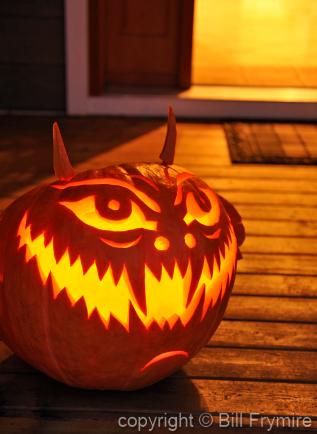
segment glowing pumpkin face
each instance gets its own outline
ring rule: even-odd
[[[159,380],[177,369],[198,351],[216,329],[223,315],[234,280],[239,243],[244,235],[239,216],[229,204],[214,193],[203,181],[179,167],[163,164],[134,164],[114,166],[99,171],[89,171],[36,189],[21,198],[8,208],[2,220],[1,229],[8,231],[2,248],[3,280],[1,291],[1,330],[5,340],[15,352],[35,367],[68,384],[91,388],[124,389],[139,388]]]

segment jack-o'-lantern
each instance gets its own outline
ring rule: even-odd
[[[53,126],[55,172],[59,180],[48,185],[41,185],[19,198],[4,211],[0,224],[1,238],[0,262],[1,268],[0,313],[1,336],[17,355],[38,369],[67,384],[87,388],[110,389],[135,389],[154,383],[178,369],[204,345],[216,329],[223,315],[233,284],[240,244],[244,233],[240,217],[231,205],[219,196],[200,179],[188,171],[172,164],[176,137],[175,117],[170,109],[167,135],[161,156],[162,164],[149,163],[123,164],[76,174],[70,165],[57,124]]]

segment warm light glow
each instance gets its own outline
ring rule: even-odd
[[[60,184],[52,185],[53,188],[57,189],[62,190],[73,187],[89,186],[106,185],[120,186],[130,191],[135,194],[138,198],[144,202],[144,204],[154,211],[159,212],[161,211],[160,207],[157,202],[150,197],[146,194],[138,189],[133,185],[121,180],[112,178],[98,178],[94,179],[88,179],[86,180],[69,182],[65,184]]]
[[[184,238],[185,244],[190,248],[194,248],[196,245],[196,240],[192,233],[187,233]]]
[[[156,249],[160,251],[163,251],[168,250],[170,244],[168,239],[162,236],[160,236],[156,238],[154,244]]]
[[[200,189],[207,196],[209,200],[212,205],[211,210],[207,212],[202,210],[197,202],[196,202],[194,194],[192,192],[188,192],[186,198],[187,215],[184,218],[185,223],[188,225],[195,220],[196,220],[203,225],[208,226],[212,226],[216,224],[219,220],[220,216],[220,210],[218,198],[216,196],[211,190],[207,189]]]
[[[158,355],[154,357],[148,362],[140,369],[141,373],[143,371],[152,365],[157,363],[162,360],[177,356],[181,356],[187,358],[188,358],[189,355],[188,352],[180,350],[175,350],[173,351],[165,352]]]
[[[221,229],[220,228],[216,230],[213,234],[209,235],[210,234],[205,234],[205,236],[209,239],[217,239],[219,238],[221,233]]]
[[[194,176],[190,173],[184,172],[182,173],[177,175],[177,192],[176,197],[174,203],[175,206],[179,205],[182,201],[183,194],[183,190],[182,183],[189,179],[193,177]]]
[[[118,242],[104,238],[105,237],[100,237],[100,240],[106,244],[112,247],[119,248],[129,248],[137,245],[141,239],[142,237],[141,235],[136,238],[136,239],[129,242]]]
[[[316,87],[317,79],[317,33],[316,29],[317,15],[316,0],[195,0],[195,6],[193,40],[192,83],[197,85],[264,86]]]
[[[206,259],[205,259],[199,282],[191,301],[187,307],[187,301],[192,275],[190,262],[183,278],[176,261],[172,278],[168,273],[163,265],[159,281],[145,263],[146,306],[147,314],[143,313],[138,304],[125,267],[116,285],[114,282],[111,264],[104,275],[100,280],[95,262],[84,275],[80,257],[71,266],[68,250],[57,263],[55,258],[53,244],[53,238],[45,248],[44,232],[32,240],[30,226],[26,225],[28,215],[25,214],[19,226],[18,233],[20,240],[19,247],[26,246],[26,263],[35,257],[42,282],[44,285],[51,274],[55,298],[65,288],[69,298],[73,305],[82,297],[85,301],[89,316],[96,307],[107,328],[111,313],[125,328],[129,330],[129,307],[131,303],[140,319],[146,328],[155,320],[162,328],[167,321],[172,328],[178,319],[185,325],[189,322],[196,309],[199,302],[205,290],[205,298],[203,316],[207,312],[208,308],[216,302],[219,296],[222,297],[228,278],[230,279],[235,270],[237,248],[236,239],[230,226],[231,238],[229,246],[225,246],[224,255],[220,254],[221,261],[220,270],[217,266],[215,260],[212,276]]]
[[[116,211],[120,209],[120,202],[116,200],[112,199],[114,200],[110,200],[107,205],[109,209]]]
[[[79,220],[88,225],[101,230],[110,231],[126,231],[138,229],[157,230],[157,222],[153,221],[147,220],[144,214],[140,208],[135,202],[131,201],[131,212],[129,217],[120,220],[108,219],[101,215],[96,208],[95,200],[95,196],[88,196],[86,198],[72,202],[59,202],[59,204],[67,208],[73,212]]]

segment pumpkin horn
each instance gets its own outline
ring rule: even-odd
[[[177,131],[176,130],[176,121],[175,116],[173,110],[171,106],[169,106],[168,116],[167,131],[164,145],[162,151],[160,155],[160,158],[164,164],[168,165],[169,164],[173,164],[175,152],[176,142]]]
[[[74,170],[69,160],[65,147],[61,133],[57,122],[53,122],[53,163],[55,175],[61,180],[68,180],[74,176],[75,174]]]

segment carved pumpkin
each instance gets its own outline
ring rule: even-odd
[[[176,135],[175,118],[170,110],[167,136],[162,155],[163,164],[124,164],[86,172],[75,175],[68,159],[57,125],[53,127],[55,172],[59,180],[48,185],[40,186],[19,198],[4,213],[0,224],[1,238],[1,264],[0,319],[2,337],[15,353],[30,364],[64,383],[85,388],[114,389],[135,389],[154,383],[178,369],[206,343],[221,321],[233,284],[239,252],[238,245],[242,242],[244,233],[240,217],[231,205],[215,193],[201,180],[191,173],[172,164]]]

